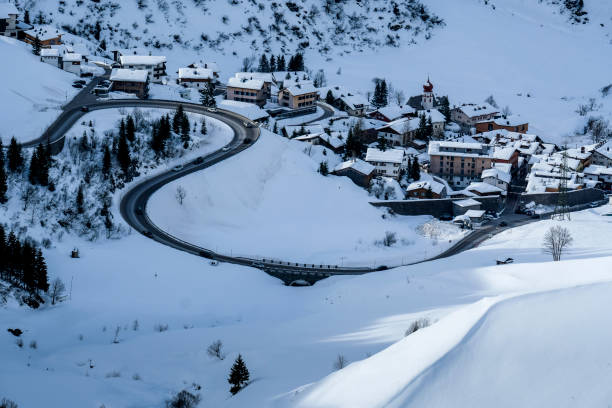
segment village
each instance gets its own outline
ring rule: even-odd
[[[322,162],[319,171],[322,175],[346,176],[379,200],[390,201],[431,200],[431,206],[406,210],[409,215],[429,214],[471,228],[495,218],[503,211],[521,213],[535,217],[552,212],[556,204],[549,200],[530,202],[520,194],[556,193],[595,188],[608,191],[612,188],[612,145],[603,136],[589,144],[572,147],[555,145],[529,132],[529,123],[507,109],[500,109],[492,98],[486,102],[462,101],[460,95],[447,96],[437,92],[431,79],[426,77],[421,91],[406,99],[402,90],[390,90],[384,79],[376,78],[374,90],[366,92],[328,84],[321,71],[314,74],[307,68],[302,55],[261,57],[258,63],[244,60],[243,69],[224,81],[217,63],[199,61],[180,68],[174,73],[167,72],[167,58],[137,49],[111,50],[112,60],[78,53],[70,46],[62,42],[62,32],[46,25],[32,25],[28,15],[21,20],[17,10],[11,3],[3,3],[0,12],[0,35],[13,37],[30,44],[41,61],[77,75],[72,87],[86,88],[87,81],[80,77],[99,79],[88,93],[99,99],[133,97],[147,99],[153,91],[156,95],[178,95],[184,100],[197,100],[211,110],[222,109],[238,113],[256,123],[290,139],[325,148],[328,158]],[[435,203],[445,202],[440,211]]]

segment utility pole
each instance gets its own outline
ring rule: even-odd
[[[553,213],[551,218],[561,221],[566,220],[570,221],[571,219],[569,209],[567,193],[568,187],[568,164],[567,155],[565,151],[562,154],[562,158],[560,168],[560,179],[559,184],[558,199]]]

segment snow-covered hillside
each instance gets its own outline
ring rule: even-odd
[[[19,141],[28,141],[39,137],[49,124],[53,122],[60,113],[62,105],[72,98],[76,91],[71,85],[77,77],[73,74],[61,70],[48,64],[40,62],[40,57],[34,56],[30,45],[0,35],[0,52],[3,62],[0,66],[0,95],[2,114],[2,119],[0,123],[0,136],[5,146],[13,136]]]
[[[225,254],[244,255],[267,258],[274,257],[287,261],[344,265],[395,265],[417,261],[441,252],[464,234],[460,229],[429,216],[411,217],[392,216],[370,205],[374,198],[346,177],[322,176],[317,172],[320,161],[327,161],[332,169],[340,159],[329,151],[326,156],[321,155],[322,147],[288,140],[264,130],[260,140],[248,150],[203,172],[198,172],[166,185],[152,197],[147,208],[150,217],[159,227],[182,239]],[[397,243],[386,247],[382,242],[388,231],[395,234]],[[175,196],[179,185],[186,191],[186,197],[180,205]]]

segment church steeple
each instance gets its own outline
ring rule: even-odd
[[[423,91],[422,100],[421,104],[423,109],[432,109],[434,106],[434,98],[433,89],[434,87],[430,80],[428,75],[427,81],[423,86]]]

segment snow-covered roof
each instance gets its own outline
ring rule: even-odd
[[[489,151],[487,146],[480,143],[469,143],[449,141],[433,141],[429,143],[428,150],[428,155],[442,155],[449,156],[472,157],[488,157]]]
[[[122,55],[120,58],[120,63],[123,65],[158,65],[166,62],[166,56],[136,55]]]
[[[25,33],[34,37],[38,36],[42,40],[53,38],[57,37],[63,34],[59,29],[50,25],[42,25],[26,31]]]
[[[597,152],[602,155],[608,158],[612,158],[612,140],[611,140],[609,141],[608,141],[604,144],[596,149]]]
[[[367,162],[375,162],[396,163],[400,164],[403,162],[405,154],[404,150],[396,149],[392,149],[382,150],[375,148],[367,148],[366,159]]]
[[[472,210],[474,209],[466,211],[464,215],[470,218],[481,218],[484,216],[485,212],[485,210]]]
[[[495,186],[488,183],[482,182],[472,182],[466,189],[466,190],[475,192],[483,194],[498,193],[503,193],[503,190]]]
[[[234,78],[240,79],[251,80],[258,80],[269,83],[273,82],[273,78],[272,73],[256,72],[239,72],[235,74]]]
[[[318,89],[314,87],[313,83],[311,82],[302,82],[304,83],[299,83],[293,86],[286,88],[293,96],[308,94],[313,93],[318,93]]]
[[[436,109],[430,109],[426,110],[421,110],[417,111],[417,116],[425,115],[426,119],[427,119],[431,118],[432,123],[434,123],[445,122],[446,120],[445,116]]]
[[[65,53],[63,56],[63,61],[66,62],[72,62],[81,61],[82,59],[82,55],[77,53]]]
[[[254,121],[267,118],[269,114],[258,106],[254,104],[245,102],[230,100],[224,100],[219,103],[219,108],[228,110],[239,114],[246,117],[251,120]]]
[[[19,13],[17,9],[12,3],[4,2],[0,2],[0,18],[5,19],[5,18],[9,18],[10,15],[18,15]]]
[[[493,157],[494,159],[505,160],[510,160],[512,156],[515,152],[517,150],[513,147],[505,147],[503,148],[499,147],[495,147],[493,153]]]
[[[499,113],[499,109],[495,108],[487,103],[481,104],[463,104],[459,106],[454,108],[459,110],[469,117],[475,117],[479,116],[484,115]]]
[[[118,68],[114,68],[111,72],[110,79],[111,81],[120,82],[146,82],[148,77],[148,71],[144,70],[135,70]]]
[[[481,204],[480,202],[470,198],[466,199],[454,201],[453,202],[453,203],[461,207],[467,207],[476,206],[476,205],[480,206]]]
[[[612,168],[604,167],[606,166],[596,165],[591,165],[585,168],[581,171],[585,174],[592,175],[612,176]]]
[[[515,115],[510,116],[502,117],[497,117],[490,120],[486,120],[478,122],[479,123],[491,122],[491,121],[501,126],[517,126],[526,124],[527,122],[523,120],[519,117]]]
[[[379,108],[375,111],[381,114],[390,120],[394,120],[403,116],[409,114],[415,113],[415,109],[408,105],[399,106],[397,105],[390,105],[388,106]]]
[[[294,79],[299,78],[300,80],[304,80],[304,77],[309,78],[308,74],[304,71],[276,71],[270,74],[271,78],[274,82],[279,82],[284,81],[288,79]],[[286,78],[288,73],[290,78]]]
[[[41,49],[40,54],[41,57],[59,57],[60,53],[60,51],[59,49],[49,48],[44,48],[46,49]]]
[[[264,85],[264,81],[257,79],[250,79],[233,77],[229,78],[227,86],[230,87],[247,89],[256,90],[261,90]]]
[[[436,142],[439,146],[439,147],[448,149],[455,148],[464,149],[479,150],[483,147],[481,143],[464,142],[448,141],[439,141],[441,142]]]
[[[385,132],[388,128],[399,134],[402,134],[407,131],[417,129],[419,124],[419,118],[412,118],[402,117],[392,121],[377,129],[377,131]]]
[[[355,170],[365,175],[370,175],[375,170],[374,166],[360,159],[354,159],[347,161],[343,162],[336,166],[333,171],[336,172],[345,169],[350,168]]]
[[[423,189],[427,190],[431,189],[432,192],[436,194],[440,194],[445,187],[443,184],[433,180],[428,180],[426,181],[419,181],[411,183],[407,188],[407,192],[411,191]]]
[[[292,140],[303,141],[307,141],[321,138],[322,133],[311,133],[313,134],[309,134],[298,136],[292,139]]]
[[[284,130],[290,138],[294,131],[301,133],[302,131],[306,132],[303,134],[313,134],[317,133],[319,134],[323,133],[323,128],[321,124],[313,124],[309,125],[288,125],[284,126]]]
[[[481,177],[482,179],[489,178],[494,178],[502,181],[506,183],[510,183],[511,179],[511,174],[500,169],[496,167],[488,169],[482,171]]]
[[[329,87],[324,87],[319,89],[322,97],[326,97],[328,91],[331,93],[334,99],[340,99],[347,105],[349,109],[356,109],[356,105],[362,105],[368,108],[369,104],[368,99],[354,91],[350,90],[347,88],[340,86],[331,86]]]
[[[196,68],[179,68],[178,73],[179,79],[209,79],[213,78],[214,74],[212,69]]]
[[[370,106],[368,100],[364,97],[360,95],[356,94],[352,94],[350,95],[345,95],[340,97],[344,104],[348,106],[349,109],[356,109],[358,105],[363,106],[361,107],[366,107]]]

